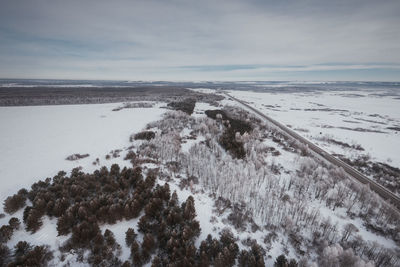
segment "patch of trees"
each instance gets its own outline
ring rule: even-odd
[[[154,107],[155,103],[147,102],[134,102],[130,103],[126,103],[121,106],[120,106],[116,108],[112,109],[112,111],[119,111],[123,109],[136,108],[150,108]]]
[[[150,140],[154,138],[155,137],[155,133],[152,131],[144,131],[140,132],[134,135],[133,138],[135,140]],[[132,137],[131,140],[132,142]]]
[[[29,199],[32,205],[26,206],[23,213],[23,222],[26,230],[35,233],[43,224],[42,217],[46,215],[52,218],[57,218],[57,230],[59,235],[72,235],[60,248],[64,259],[66,254],[72,251],[78,255],[78,259],[85,260],[94,266],[140,266],[152,260],[152,266],[166,266],[170,264],[177,266],[233,266],[238,259],[242,266],[253,266],[254,261],[260,266],[264,266],[264,254],[260,252],[261,248],[240,252],[232,233],[226,230],[221,233],[219,240],[208,237],[197,250],[195,242],[201,232],[200,225],[196,218],[194,198],[190,195],[183,203],[179,202],[176,192],[170,194],[169,184],[154,185],[158,174],[156,169],[149,170],[144,178],[140,167],[120,169],[115,163],[110,169],[104,167],[92,173],[84,173],[78,168],[72,170],[71,175],[67,176],[65,172],[60,172],[54,177],[33,184],[30,191],[21,190],[5,202],[8,211],[16,211],[25,205],[25,200]],[[0,255],[3,261],[11,266],[42,266],[52,259],[52,253],[44,246],[33,247],[25,241],[20,241],[12,254],[6,245],[0,246]],[[127,219],[138,218],[138,230],[143,236],[143,240],[139,241],[133,228],[127,229],[125,241],[131,250],[131,259],[123,264],[119,258],[122,249],[116,241],[113,233],[109,229],[102,233],[99,226],[104,223],[113,224],[122,219]],[[3,243],[10,239],[14,230],[20,227],[18,218],[11,218],[8,225],[3,225],[0,229],[0,236]]]
[[[398,226],[399,216],[367,188],[350,181],[343,170],[330,166],[309,155],[304,148],[276,129],[252,122],[246,115],[234,113],[232,117],[249,123],[255,128],[247,135],[245,134],[238,139],[243,142],[246,153],[246,160],[233,160],[225,155],[218,139],[221,135],[220,121],[229,114],[224,111],[225,116],[215,111],[209,115],[217,120],[211,120],[207,118],[196,119],[197,123],[192,124],[189,120],[171,120],[168,124],[180,124],[176,132],[166,131],[162,138],[166,140],[177,134],[180,129],[188,128],[204,136],[206,140],[191,146],[188,155],[181,155],[177,158],[187,175],[197,177],[201,186],[208,189],[217,198],[221,197],[236,203],[245,203],[244,215],[248,211],[250,217],[258,216],[261,221],[271,229],[280,229],[292,237],[289,242],[301,256],[313,246],[316,239],[328,240],[329,244],[339,243],[346,247],[358,236],[352,233],[348,238],[335,221],[330,221],[309,203],[318,202],[330,209],[345,208],[350,218],[359,217],[367,227],[376,229],[377,233],[394,240],[398,240]],[[296,171],[287,179],[282,179],[279,172],[274,172],[274,163],[265,163],[262,158],[267,151],[259,139],[264,138],[275,138],[279,143],[293,153],[285,155],[292,159]],[[370,260],[388,262],[385,266],[390,266],[397,262],[399,257],[393,252],[381,246],[375,247],[369,242],[355,242],[354,253]],[[151,143],[153,151],[159,159],[170,160],[170,153],[165,153],[164,142],[160,139]],[[231,223],[236,222],[239,229],[249,223],[239,216],[231,216]],[[155,128],[167,129],[166,122],[161,121],[150,125]],[[301,235],[301,229],[306,229],[312,233],[310,238]],[[370,255],[365,251],[371,251]]]
[[[149,123],[146,127],[148,129],[155,128],[155,127],[159,129],[161,133],[161,135],[164,135],[170,132],[182,131],[183,129],[187,127],[191,127],[196,125],[196,121],[195,118],[182,111],[170,111],[163,114],[163,119],[153,122]]]
[[[168,105],[166,106],[173,108],[173,109],[182,111],[190,115],[193,113],[195,107],[196,101],[197,100],[190,98],[185,99],[180,101],[175,101],[168,103]]]
[[[73,161],[88,157],[89,157],[89,154],[83,154],[75,153],[77,154],[73,154],[67,157],[66,160]]]
[[[199,266],[207,266],[211,265],[218,266],[233,266],[240,253],[239,247],[236,243],[236,239],[230,231],[226,229],[221,231],[219,240],[214,238],[210,235],[207,236],[206,240],[202,241],[200,246],[199,253],[201,265]]]
[[[239,266],[242,267],[249,267],[253,266],[260,267],[265,266],[264,260],[264,256],[265,252],[262,248],[262,247],[254,243],[249,251],[242,250],[239,256]]]
[[[19,241],[15,246],[12,254],[7,246],[0,245],[0,266],[16,267],[19,266],[46,266],[49,261],[53,259],[53,253],[49,249],[49,247],[44,245],[40,246],[33,246],[25,241]]]
[[[12,236],[14,231],[19,229],[20,227],[20,222],[18,218],[14,217],[12,217],[9,221],[8,225],[4,225],[0,227],[0,243],[5,243],[10,240]]]
[[[77,169],[72,170],[70,177],[66,176],[65,172],[61,172],[52,179],[48,179],[33,184],[29,193],[22,190],[5,201],[4,207],[9,213],[14,212],[24,206],[26,197],[33,204],[26,207],[23,214],[23,220],[26,230],[35,233],[42,225],[42,219],[44,215],[57,218],[57,230],[59,235],[73,234],[63,249],[64,251],[88,249],[91,251],[90,261],[94,263],[100,263],[106,258],[108,262],[115,261],[114,252],[116,248],[110,241],[112,236],[109,232],[102,236],[98,224],[107,223],[112,224],[121,219],[130,219],[138,216],[148,199],[155,181],[156,175],[155,171],[149,171],[145,180],[140,167],[120,170],[119,165],[113,164],[110,170],[104,167],[91,174],[86,174]],[[9,232],[19,223],[10,220],[10,226],[3,226],[4,238],[9,240]],[[109,249],[112,244],[114,249]]]
[[[4,202],[4,211],[10,214],[12,214],[20,209],[25,206],[26,201],[28,193],[26,189],[22,189],[18,191],[18,193],[12,196],[7,197],[5,201]]]
[[[225,126],[225,129],[221,136],[219,140],[219,144],[227,151],[231,153],[233,157],[240,159],[244,158],[246,155],[245,149],[242,141],[239,141],[237,137],[237,133],[242,135],[247,132],[248,133],[252,131],[252,126],[247,122],[242,120],[231,118],[227,115],[225,111],[221,110],[208,110],[204,113],[209,117],[216,120],[221,120]]]
[[[170,196],[169,187],[162,187],[158,186],[154,190],[152,195],[144,208],[144,214],[140,219],[138,223],[138,229],[144,236],[141,245],[135,241],[132,242],[127,233],[126,240],[131,243],[131,256],[133,264],[137,265],[147,263],[150,259],[150,255],[157,250],[157,254],[153,261],[153,265],[160,266],[165,266],[169,264],[175,264],[175,266],[188,266],[192,265],[197,261],[196,256],[197,251],[194,245],[194,242],[201,232],[199,222],[195,220],[196,214],[193,197],[190,195],[186,201],[179,205],[177,194],[175,192]]]
[[[281,254],[283,255],[278,256],[275,261],[274,263],[274,267],[298,267],[298,264],[296,260],[294,259],[292,259],[288,260],[285,255]]]
[[[336,267],[358,266],[363,267],[369,267],[376,266],[372,262],[366,262],[362,260],[358,256],[354,254],[352,248],[344,249],[338,244],[330,246],[326,246],[323,250],[319,258],[319,266]],[[381,263],[376,265],[378,266],[388,266],[387,263]],[[395,266],[394,264],[390,266]]]
[[[369,155],[362,155],[358,157],[353,159],[347,158],[343,156],[339,156],[341,160],[365,174],[373,177],[375,181],[397,194],[400,194],[400,169],[389,165],[389,164],[379,162],[375,162],[371,161]]]
[[[1,243],[0,244],[0,266],[5,266],[9,263],[10,259],[10,257],[11,253],[9,248],[5,245]]]
[[[250,133],[253,129],[252,125],[248,122],[247,122],[242,119],[238,119],[228,116],[224,110],[206,110],[205,113],[208,117],[213,119],[215,120],[219,119],[225,122],[228,127],[235,133],[238,132],[242,135],[246,132]]]
[[[143,101],[155,101],[166,102],[189,97],[204,102],[212,104],[218,104],[215,102],[224,98],[223,96],[214,94],[197,92],[187,89],[187,86],[177,85],[166,85],[160,86],[137,84],[130,87],[90,87],[56,87],[50,86],[46,87],[40,86],[31,88],[21,87],[16,87],[8,88],[2,87],[0,91],[0,106],[55,105],[75,104],[106,103],[136,102]]]
[[[324,136],[326,137],[321,138],[322,140],[327,142],[330,143],[338,145],[344,148],[349,148],[361,151],[362,151],[366,150],[359,144],[353,144],[351,145],[347,143],[337,140],[334,139],[328,136]]]

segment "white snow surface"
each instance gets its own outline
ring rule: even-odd
[[[361,154],[369,154],[373,160],[386,163],[396,167],[400,167],[400,155],[397,150],[400,145],[400,132],[386,128],[389,127],[400,127],[400,101],[390,96],[378,96],[362,91],[334,91],[289,93],[279,92],[275,93],[267,92],[239,91],[233,90],[229,94],[248,103],[272,118],[290,127],[301,135],[320,145],[331,153],[343,154],[350,157],[361,152],[319,141],[320,137],[330,137],[336,140],[350,144],[360,144],[365,150]],[[382,132],[367,132],[344,129],[338,127],[357,128],[380,131]]]
[[[158,120],[165,111],[159,104],[152,108],[123,109],[116,112],[111,110],[121,104],[97,104],[91,105],[47,106],[27,107],[0,107],[0,121],[3,128],[0,134],[0,180],[2,184],[0,191],[0,200],[2,204],[6,197],[15,193],[22,187],[28,187],[38,180],[53,176],[60,170],[70,171],[73,167],[82,166],[85,171],[90,172],[102,166],[111,166],[114,162],[122,166],[130,166],[129,161],[122,160],[130,144],[129,139],[130,135],[143,129],[148,122]],[[248,230],[239,232],[232,227],[226,224],[227,213],[217,217],[213,210],[214,200],[199,185],[194,185],[194,193],[188,188],[180,190],[178,184],[181,179],[175,177],[169,182],[172,193],[176,189],[180,202],[185,201],[189,195],[194,195],[197,217],[202,231],[196,243],[197,247],[209,234],[218,238],[219,232],[227,225],[239,239],[238,245],[243,249],[248,249],[240,241],[251,237],[264,247],[263,240],[268,232],[267,230],[252,232]],[[272,117],[297,127],[307,127],[311,133],[321,130],[316,126],[312,126],[313,119],[305,116],[309,114],[316,116],[330,124],[334,123],[333,118],[340,115],[334,115],[331,119],[329,112],[299,112],[290,112],[289,103],[286,111],[272,111],[268,109],[262,109],[262,105],[282,98],[286,101],[297,101],[306,96],[284,95],[272,95],[261,93],[232,91],[233,96],[253,102],[255,106]],[[21,239],[37,245],[48,244],[55,251],[69,236],[57,237],[56,220],[44,216],[43,225],[33,236],[22,228],[15,232],[7,246],[12,247]],[[338,209],[334,213],[320,204],[318,208],[323,215],[339,223],[340,230],[348,221],[357,226],[365,240],[375,240],[387,247],[397,247],[393,242],[367,231],[360,220],[351,220],[345,217],[345,211]],[[103,232],[108,228],[114,233],[116,240],[121,246],[121,261],[128,259],[130,252],[125,243],[125,232],[130,226],[141,236],[137,229],[137,219],[120,221],[113,225],[104,224],[99,226]],[[280,157],[269,157],[266,159],[289,169],[297,159],[294,154],[280,149],[272,141],[268,140],[268,145],[274,147],[282,153]],[[283,243],[287,243],[287,237],[280,234],[267,253],[266,262],[267,266],[272,265],[276,257],[282,253]],[[190,147],[205,139],[200,136],[195,139],[188,139],[191,131],[185,127],[180,136],[186,141],[181,148],[182,153],[188,153]],[[205,103],[197,103],[193,116],[197,117],[204,116],[204,110],[217,108]],[[86,158],[75,161],[66,161],[66,157],[74,153],[91,154]],[[120,157],[106,160],[104,156],[114,149],[122,149]],[[74,255],[68,254],[66,261],[73,266],[86,264],[76,261]],[[10,216],[0,219],[0,225],[7,224]],[[13,215],[22,221],[22,209]],[[288,257],[296,258],[294,251],[289,247]],[[150,168],[158,167],[151,162],[142,166]],[[310,108],[310,100],[303,100],[305,108]],[[91,164],[96,158],[100,158],[100,166]],[[294,119],[286,119],[285,114],[294,114]],[[60,254],[56,252],[53,264],[57,264],[57,258]],[[349,135],[347,130],[343,130],[349,137],[359,132],[353,132]],[[281,175],[282,180],[287,178],[291,173]],[[376,110],[372,111],[385,116],[382,108],[380,113]],[[224,100],[223,103],[235,104],[229,100]],[[389,156],[396,161],[394,153]],[[373,133],[361,133],[369,136]],[[164,181],[156,180],[161,185]],[[337,106],[331,108],[345,109]],[[1,205],[0,212],[4,211]],[[345,108],[350,109],[350,104]],[[377,144],[374,140],[373,145]]]
[[[92,162],[99,158],[101,166],[110,166],[117,161],[121,164],[128,164],[128,161],[123,161],[123,153],[119,158],[106,160],[104,156],[114,149],[123,149],[129,147],[129,138],[131,134],[140,131],[149,122],[159,119],[165,110],[160,108],[160,103],[153,108],[123,109],[119,111],[111,111],[122,103],[112,104],[70,105],[42,106],[7,107],[0,107],[0,124],[2,125],[0,133],[0,204],[7,197],[15,193],[23,187],[29,189],[32,183],[56,175],[61,169],[67,172],[75,167],[82,166],[85,171],[92,171],[99,168],[98,164],[94,166]],[[74,153],[89,154],[91,156],[75,161],[69,161],[64,158]],[[4,211],[1,204],[0,212]]]

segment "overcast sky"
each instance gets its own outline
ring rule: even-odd
[[[0,78],[104,79],[143,80],[365,80],[400,81],[400,1],[356,0],[333,1],[313,0],[306,1],[230,0],[223,1],[213,0],[174,0],[115,1],[107,0],[0,0]]]

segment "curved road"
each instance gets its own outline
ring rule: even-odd
[[[336,158],[327,152],[306,139],[284,125],[269,117],[263,113],[254,108],[242,101],[232,96],[225,92],[222,92],[227,96],[233,100],[239,103],[276,126],[289,135],[293,138],[301,142],[307,146],[313,151],[331,163],[337,166],[341,167],[352,177],[363,184],[368,184],[370,188],[388,202],[392,204],[400,211],[400,197],[396,195],[381,185],[372,180],[344,162]]]

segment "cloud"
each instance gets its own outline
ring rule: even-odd
[[[222,79],[236,78],[231,74],[239,72],[242,78],[270,79],[272,74],[289,79],[291,73],[297,78],[301,72],[326,72],[352,70],[390,69],[393,76],[384,79],[396,79],[400,62],[400,26],[400,2],[396,1],[325,1],[263,1],[259,0],[203,1],[180,0],[170,1],[124,1],[91,0],[81,1],[40,0],[34,1],[12,0],[0,0],[0,70],[3,76],[49,78],[158,79]],[[383,72],[376,72],[377,81]]]

